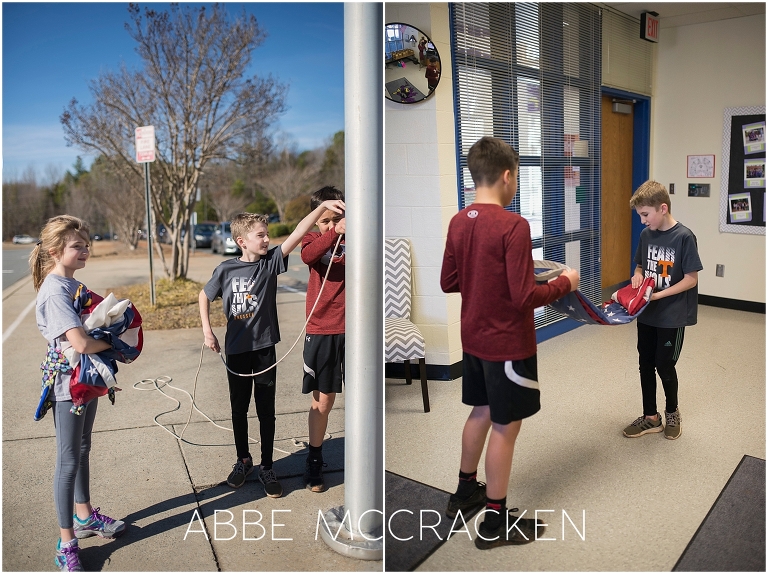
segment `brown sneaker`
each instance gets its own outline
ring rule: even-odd
[[[623,430],[624,436],[630,438],[636,438],[648,433],[656,433],[664,430],[659,413],[657,413],[658,418],[655,420],[642,416],[638,418]]]
[[[665,412],[665,422],[664,435],[666,439],[674,440],[680,437],[682,433],[682,422],[679,408],[671,413]]]
[[[305,467],[304,480],[306,488],[312,492],[323,493],[326,489],[323,477],[323,468],[328,464],[323,462],[322,458],[310,460],[309,455],[306,460]]]

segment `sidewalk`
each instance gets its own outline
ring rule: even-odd
[[[278,367],[275,469],[286,493],[280,499],[267,499],[254,471],[241,489],[233,490],[224,482],[236,459],[231,432],[219,429],[194,412],[182,443],[152,421],[159,414],[161,423],[179,435],[190,414],[190,399],[180,391],[165,389],[181,406],[156,391],[146,392],[133,389],[134,382],[166,376],[173,377],[171,384],[195,394],[197,406],[220,425],[230,428],[230,411],[225,370],[218,355],[206,349],[196,388],[194,384],[203,338],[199,329],[166,331],[145,331],[144,352],[134,364],[120,366],[118,377],[122,389],[113,407],[106,398],[99,401],[91,455],[91,500],[105,513],[128,522],[126,534],[113,541],[92,538],[81,541],[81,559],[86,570],[139,571],[382,571],[382,563],[349,559],[329,549],[317,533],[318,513],[344,504],[344,394],[339,396],[330,417],[325,449],[327,492],[318,495],[304,489],[302,479],[306,447],[293,441],[307,441],[307,412],[311,401],[300,392],[302,368],[301,342]],[[51,491],[56,449],[52,414],[35,423],[32,416],[40,391],[40,364],[47,345],[37,329],[32,308],[3,344],[3,570],[52,571],[58,529]],[[286,353],[298,336],[305,317],[305,300],[297,276],[301,259],[291,256],[292,273],[279,277],[278,310],[283,341],[277,345],[278,358]],[[144,259],[94,259],[76,276],[95,292],[106,295],[107,288],[148,280],[148,265]],[[3,292],[3,334],[36,296],[28,277]],[[222,257],[198,252],[190,261],[190,278],[205,283]],[[250,435],[258,440],[258,420],[251,404]],[[253,444],[251,452],[258,461],[259,445]],[[220,301],[212,305],[212,312],[221,312]],[[214,329],[222,342],[225,328]]]

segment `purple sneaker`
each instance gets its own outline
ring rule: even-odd
[[[77,538],[69,542],[62,546],[61,538],[58,539],[55,560],[55,565],[61,572],[81,572],[83,569],[78,556],[79,551],[79,547]]]
[[[87,520],[85,521],[80,520],[75,514],[74,519],[74,530],[75,534],[78,539],[85,538],[95,535],[104,538],[113,538],[118,536],[124,532],[126,524],[122,521],[113,519],[105,515],[99,514],[100,508],[95,508]]]

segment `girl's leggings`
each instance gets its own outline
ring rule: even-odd
[[[54,499],[60,528],[73,528],[74,503],[90,503],[89,480],[89,459],[92,431],[99,399],[94,399],[85,405],[84,412],[80,415],[71,414],[72,401],[58,401],[54,403],[53,413],[56,435],[57,453],[54,477]]]

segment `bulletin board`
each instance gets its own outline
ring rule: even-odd
[[[720,232],[726,232],[759,235],[765,235],[766,220],[766,118],[764,106],[728,108],[724,109],[723,142],[720,200]]]

